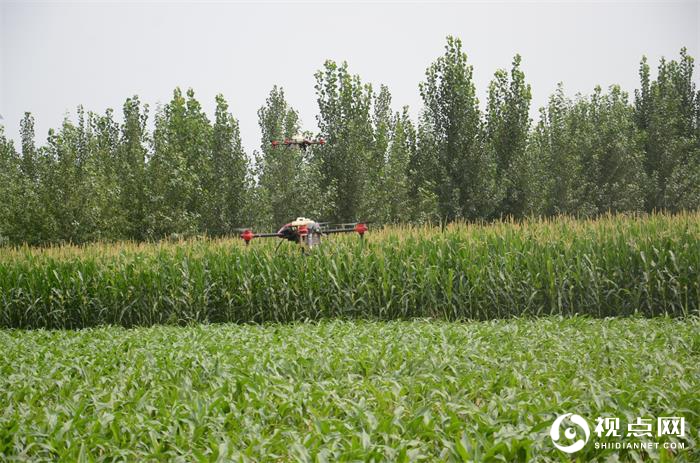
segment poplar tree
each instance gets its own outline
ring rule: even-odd
[[[50,129],[45,152],[48,165],[41,199],[45,203],[49,221],[46,239],[51,241],[80,243],[98,238],[99,215],[98,200],[94,194],[94,166],[89,147],[92,136],[91,128],[84,109],[78,106],[77,115],[77,123],[73,123],[69,118],[65,118],[61,127],[58,131]]]
[[[15,231],[13,241],[31,244],[39,244],[49,239],[46,229],[47,223],[47,217],[46,204],[42,195],[46,170],[45,161],[36,145],[34,123],[34,118],[32,114],[27,112],[20,122],[20,140],[21,158],[18,164],[19,170],[12,170],[14,176],[13,183],[14,191],[18,196],[12,203],[12,227]]]
[[[531,181],[532,172],[531,167],[526,158],[526,151],[530,126],[529,112],[531,97],[531,86],[526,83],[524,74],[520,68],[521,59],[520,55],[516,55],[513,60],[510,76],[505,70],[497,70],[489,87],[485,127],[486,141],[485,145],[489,158],[495,159],[497,189],[499,193],[499,200],[495,213],[499,216],[509,216],[520,218],[526,214],[529,208],[528,186]]]
[[[585,126],[587,130],[578,137],[574,146],[584,151],[581,155],[583,159],[583,171],[586,177],[586,188],[584,194],[594,206],[594,213],[640,211],[644,209],[644,194],[646,186],[646,177],[643,166],[644,160],[641,135],[634,122],[634,112],[628,101],[628,95],[617,86],[612,86],[608,94],[603,94],[600,87],[596,87],[593,94],[579,103],[584,109],[586,119],[590,122]]]
[[[242,146],[238,122],[228,110],[229,105],[220,93],[216,98],[215,118],[211,133],[211,154],[209,175],[206,181],[205,225],[208,233],[214,235],[220,235],[231,234],[236,227],[242,226],[248,188],[247,181],[248,161]]]
[[[371,114],[373,92],[371,85],[362,83],[360,77],[349,73],[347,63],[338,64],[329,60],[324,64],[324,68],[316,73],[316,89],[319,112],[317,119],[321,134],[328,141],[325,145],[314,150],[314,159],[319,168],[321,179],[320,188],[330,196],[328,200],[333,206],[330,219],[344,222],[367,219],[361,216],[368,180],[368,166],[373,154],[377,152],[374,148],[374,138]]]
[[[437,141],[429,123],[423,110],[415,131],[415,147],[409,154],[407,175],[410,211],[410,221],[418,223],[436,222],[440,220],[440,212],[438,192],[438,185],[440,185],[440,168],[437,155]]]
[[[87,175],[86,181],[90,185],[87,191],[91,194],[94,207],[95,225],[94,235],[102,239],[108,240],[125,239],[124,225],[126,210],[120,202],[121,191],[122,185],[119,178],[119,148],[120,126],[114,119],[113,109],[107,109],[104,115],[89,113],[89,122],[92,136],[88,142],[89,164],[90,171]]]
[[[273,146],[272,142],[291,138],[301,130],[298,113],[287,103],[283,88],[274,86],[265,103],[258,111],[258,121],[261,131],[261,145],[256,164],[259,180],[260,197],[266,218],[262,219],[263,227],[276,227],[286,222],[292,217],[309,213],[304,212],[305,197],[303,192],[313,185],[302,185],[303,152],[295,147]]]
[[[676,210],[696,207],[700,198],[700,188],[697,181],[700,176],[700,161],[698,129],[698,96],[693,80],[694,60],[683,47],[678,61],[661,59],[656,80],[651,79],[649,66],[645,57],[640,64],[641,88],[635,92],[635,111],[637,124],[644,136],[645,166],[649,181],[646,198],[646,210]]]
[[[435,150],[438,170],[433,177],[438,198],[441,217],[447,220],[462,218],[470,220],[485,218],[493,213],[495,204],[495,163],[489,152],[483,149],[482,122],[474,83],[472,66],[467,64],[467,56],[462,50],[461,40],[448,36],[444,54],[427,68],[425,81],[420,83],[420,91],[424,104],[424,128],[430,134],[422,140],[429,140]]]
[[[392,141],[394,121],[391,106],[392,96],[387,86],[381,85],[378,93],[373,96],[372,116],[373,146],[365,163],[366,179],[359,214],[363,220],[378,222],[384,222],[390,220],[387,200],[389,199],[388,188],[387,184],[389,148]]]
[[[395,113],[392,123],[390,143],[388,149],[388,157],[383,173],[382,196],[381,194],[384,215],[380,219],[385,223],[397,223],[410,221],[411,217],[409,194],[409,161],[415,154],[416,133],[408,111],[408,107],[404,107],[401,113]]]
[[[154,153],[149,165],[151,212],[148,234],[157,238],[170,235],[192,234],[205,229],[202,216],[205,197],[203,182],[210,174],[209,154],[211,134],[211,128],[199,102],[195,99],[193,90],[188,90],[185,98],[180,89],[176,87],[171,101],[157,112],[154,135]]]
[[[147,173],[148,147],[150,140],[147,127],[148,115],[148,105],[142,105],[139,97],[135,95],[125,101],[122,108],[123,114],[123,122],[120,129],[116,164],[115,168],[119,185],[117,201],[122,212],[122,225],[119,233],[125,238],[137,240],[142,240],[148,237],[149,194]]]
[[[582,181],[584,174],[580,158],[574,149],[570,130],[571,114],[573,103],[565,94],[561,82],[555,92],[550,98],[547,107],[541,111],[541,118],[536,130],[535,141],[537,147],[540,151],[536,156],[541,164],[539,183],[541,187],[541,193],[545,198],[542,211],[545,215],[551,216],[560,214],[579,215],[582,211],[583,194],[585,187]]]
[[[20,166],[20,159],[11,140],[8,140],[4,132],[4,126],[0,125],[0,245],[9,244],[21,240],[21,236],[16,228],[16,211],[19,207],[19,201],[21,201],[19,180],[21,175]]]

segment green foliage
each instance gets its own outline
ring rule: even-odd
[[[258,201],[250,206],[257,210],[255,224],[268,229],[277,229],[280,225],[288,222],[290,218],[301,216],[316,216],[326,214],[332,210],[332,191],[320,189],[321,175],[318,169],[319,159],[314,158],[314,151],[311,147],[305,151],[292,147],[272,146],[272,142],[291,138],[301,132],[300,122],[297,112],[289,106],[285,98],[283,89],[274,86],[264,106],[259,109],[258,114],[262,137],[261,153],[257,156],[256,164],[258,183]],[[305,133],[310,139],[313,134]]]
[[[546,110],[541,110],[541,118],[534,136],[536,140],[533,144],[541,150],[536,155],[543,165],[540,171],[542,176],[541,183],[545,190],[544,211],[545,215],[567,214],[571,215],[580,214],[585,199],[583,196],[584,186],[581,180],[584,176],[583,166],[574,149],[574,142],[570,136],[570,117],[572,102],[564,95],[563,86],[559,84],[555,93],[550,99]]]
[[[641,144],[642,136],[635,124],[633,111],[627,101],[627,95],[616,86],[612,86],[609,93],[604,95],[598,86],[590,97],[579,96],[573,102],[564,96],[561,84],[546,109],[542,110],[541,120],[533,134],[530,148],[542,163],[539,186],[544,189],[546,201],[539,204],[545,214],[552,215],[561,213],[584,216],[593,216],[609,212],[627,212],[644,210],[643,196],[647,182],[643,166],[644,156]]]
[[[404,222],[410,220],[410,202],[409,193],[410,189],[409,178],[409,160],[415,155],[416,145],[416,133],[408,111],[408,107],[404,107],[402,113],[396,113],[392,121],[391,138],[386,163],[382,167],[382,177],[379,183],[380,187],[375,194],[375,204],[381,205],[381,213],[377,217],[380,223]]]
[[[20,197],[18,179],[21,179],[20,166],[21,161],[15,150],[13,143],[5,137],[4,128],[0,125],[0,245],[6,244],[15,238],[17,232],[14,214],[18,207],[17,201]]]
[[[148,105],[142,105],[137,95],[127,99],[123,106],[123,122],[116,151],[117,155],[114,168],[118,191],[117,195],[115,212],[121,219],[119,231],[113,236],[136,240],[143,240],[147,238],[147,233],[149,206],[148,171],[147,172],[148,148],[150,140],[147,128],[148,114]]]
[[[646,172],[650,180],[646,201],[646,209],[667,210],[677,210],[696,207],[700,202],[700,189],[696,180],[700,177],[700,145],[698,116],[700,108],[693,78],[694,61],[683,47],[679,61],[661,59],[656,80],[651,80],[648,62],[644,57],[640,66],[641,88],[635,92],[635,106],[637,123],[643,134],[645,145],[645,162]]]
[[[121,208],[120,195],[122,185],[118,175],[120,171],[118,147],[119,148],[120,126],[113,118],[113,111],[109,108],[104,115],[90,114],[90,122],[92,134],[89,140],[88,150],[93,158],[94,170],[90,175],[89,182],[91,183],[92,195],[96,217],[95,235],[99,239],[112,239],[124,233],[124,220],[123,215],[129,210]],[[88,238],[81,241],[92,240]],[[138,197],[133,199],[138,202]]]
[[[46,146],[36,148],[34,142],[34,120],[28,112],[21,123],[22,157],[12,162],[5,173],[12,176],[7,183],[9,199],[4,210],[6,227],[3,235],[11,243],[41,244],[125,239],[134,240],[159,239],[167,236],[206,233],[212,235],[232,234],[244,220],[249,179],[248,160],[242,148],[238,123],[228,111],[228,105],[221,94],[216,97],[215,120],[211,125],[191,90],[184,96],[177,88],[172,100],[157,111],[154,135],[148,133],[148,105],[142,105],[137,96],[127,99],[123,106],[123,123],[116,122],[110,109],[100,115],[77,108],[77,123],[66,118],[59,130],[50,130]]]
[[[391,141],[393,129],[393,116],[391,106],[391,95],[387,86],[381,84],[379,93],[374,95],[372,124],[373,136],[373,145],[365,164],[366,177],[361,193],[362,202],[359,209],[358,218],[385,223],[387,218],[387,205],[385,201],[389,198],[390,193],[387,189],[386,180],[388,165],[389,148]]]
[[[529,194],[528,187],[532,180],[533,169],[526,157],[526,151],[530,126],[529,112],[531,97],[530,85],[525,83],[524,74],[520,69],[521,56],[515,55],[510,76],[503,70],[498,70],[490,84],[485,126],[486,143],[484,148],[496,162],[496,182],[501,198],[496,211],[499,215],[521,218],[528,212]]]
[[[426,126],[423,131],[429,135],[427,142],[431,149],[426,155],[435,157],[435,161],[427,163],[436,167],[435,172],[424,172],[437,188],[441,217],[450,220],[461,218],[471,220],[488,217],[494,210],[495,176],[495,163],[489,152],[482,149],[482,121],[472,75],[472,66],[467,64],[467,56],[462,50],[461,40],[448,36],[444,55],[438,58],[426,71],[426,80],[420,84],[420,92],[425,106],[423,122]]]
[[[640,86],[632,103],[618,85],[569,98],[560,83],[534,126],[529,117],[531,90],[516,54],[510,71],[497,70],[490,84],[484,112],[480,109],[473,73],[459,39],[448,36],[444,53],[427,68],[425,80],[418,85],[424,105],[415,122],[406,108],[396,113],[389,88],[381,84],[376,92],[347,66],[328,60],[315,75],[320,134],[327,144],[303,149],[271,147],[271,141],[301,133],[310,139],[317,136],[303,129],[297,112],[287,102],[283,89],[275,86],[258,113],[263,145],[249,158],[242,148],[239,126],[223,96],[218,94],[211,122],[192,92],[175,89],[172,100],[155,111],[155,130],[149,133],[149,109],[135,95],[124,102],[122,122],[116,121],[110,108],[100,115],[79,107],[74,121],[68,117],[39,147],[35,142],[34,119],[28,112],[20,123],[19,154],[4,137],[0,142],[3,159],[0,216],[0,243],[13,245],[100,241],[176,239],[196,235],[224,236],[236,233],[240,226],[271,230],[299,215],[326,221],[371,221],[376,224],[473,222],[561,215],[593,217],[610,212],[695,211],[700,203],[700,99],[693,79],[694,61],[683,48],[679,60],[661,60],[655,77],[644,57],[640,67]]]
[[[316,73],[316,89],[319,112],[317,119],[321,134],[329,143],[313,151],[321,176],[320,188],[331,193],[334,206],[330,219],[344,222],[361,219],[368,220],[364,215],[363,206],[369,180],[369,174],[373,159],[376,163],[380,149],[376,148],[371,114],[373,90],[370,84],[363,84],[359,76],[350,74],[347,63],[338,64],[329,60],[324,64],[324,68]]]
[[[211,137],[211,150],[207,155],[207,161],[209,165],[203,186],[205,199],[202,205],[203,213],[203,223],[199,227],[210,235],[218,236],[231,234],[244,222],[245,208],[249,206],[246,202],[248,163],[246,155],[242,147],[238,123],[228,111],[228,105],[222,95],[216,95],[215,121],[212,128]]]
[[[411,222],[418,223],[432,223],[440,220],[438,188],[439,182],[438,177],[439,167],[436,155],[437,149],[437,141],[427,122],[425,113],[423,113],[416,129],[416,136],[415,149],[411,150],[409,157],[407,177],[408,181],[410,212]]]
[[[26,113],[20,124],[21,150],[20,170],[14,170],[16,175],[12,181],[14,188],[15,197],[9,199],[12,205],[9,225],[15,230],[9,242],[18,243],[41,244],[47,236],[52,236],[53,240],[57,239],[51,225],[53,221],[48,208],[52,201],[51,193],[48,182],[48,178],[53,168],[54,160],[48,156],[46,148],[37,148],[35,144],[34,119],[30,113]]]
[[[602,94],[600,87],[596,87],[594,93],[587,99],[580,100],[577,104],[577,112],[581,120],[578,126],[578,132],[575,136],[576,148],[581,154],[586,189],[584,193],[598,214],[607,212],[638,211],[644,209],[643,198],[647,183],[643,166],[644,154],[640,141],[641,136],[634,123],[634,115],[626,93],[622,92],[618,86],[612,86],[608,94]]]
[[[124,245],[5,250],[0,256],[0,326],[30,328],[80,328],[108,323],[128,326],[197,321],[220,322],[284,322],[331,317],[397,319],[423,317],[450,319],[490,319],[525,315],[584,314],[599,317],[636,314],[681,316],[698,313],[700,247],[696,246],[700,230],[699,214],[639,218],[609,217],[595,221],[558,220],[550,222],[480,226],[452,225],[443,232],[438,228],[392,227],[370,233],[362,243],[356,236],[335,236],[305,257],[292,243],[275,252],[278,242],[259,240],[246,247],[239,240],[195,241],[169,245]]]
[[[76,331],[0,331],[0,458],[4,461],[229,461],[244,462],[315,461],[563,462],[572,458],[553,447],[548,430],[558,414],[573,412],[584,416],[593,427],[597,416],[620,417],[622,430],[636,417],[685,416],[686,424],[685,450],[597,450],[590,441],[575,457],[579,461],[698,461],[700,456],[695,425],[700,404],[699,320],[695,319],[603,319],[553,317],[477,323],[413,322],[332,322],[261,326],[227,325],[126,329],[107,327]],[[665,443],[667,436],[651,440]]]
[[[211,167],[207,162],[207,152],[210,146],[211,128],[201,106],[194,98],[194,93],[189,89],[185,98],[179,88],[174,91],[172,102],[161,108],[156,115],[154,137],[154,153],[150,161],[149,184],[152,188],[150,195],[152,201],[149,234],[159,237],[175,234],[189,234],[196,233],[202,220],[202,210],[205,199],[203,184],[205,178],[209,177]]]
[[[66,117],[60,131],[50,130],[48,139],[42,153],[45,172],[41,187],[40,202],[46,207],[47,220],[47,234],[60,243],[93,241],[101,238],[101,233],[104,228],[101,219],[105,217],[101,207],[105,200],[104,188],[110,186],[101,180],[101,170],[110,154],[100,157],[95,147],[96,134],[94,120],[96,116],[92,113],[86,113],[82,107],[78,107],[76,125]],[[108,124],[111,115],[107,114]]]

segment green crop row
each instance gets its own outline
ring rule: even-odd
[[[700,461],[700,318],[596,319],[577,317],[545,317],[535,320],[522,319],[459,323],[437,321],[387,322],[345,321],[260,325],[198,325],[187,327],[161,326],[129,329],[105,327],[74,331],[0,330],[0,461],[139,461],[332,462],[345,461],[536,462]],[[589,422],[591,437],[583,449],[570,456],[554,448],[549,432],[556,415],[576,412]],[[639,417],[654,422],[664,416],[685,418],[684,436],[656,436],[626,437],[627,426]],[[619,417],[623,437],[598,437],[593,433],[597,417]],[[658,442],[658,449],[595,449],[598,442],[623,443]]]
[[[275,253],[276,240],[256,240],[247,248],[237,239],[158,244],[101,244],[89,246],[40,249],[21,248],[0,250],[0,326],[27,328],[79,328],[111,323],[124,326],[200,322],[283,322],[334,317],[383,319],[438,318],[448,320],[582,314],[597,317],[631,314],[685,316],[698,313],[700,294],[700,214],[634,217],[612,216],[593,221],[560,220],[486,225],[453,225],[445,229],[425,227],[396,227],[372,231],[363,242],[355,236],[329,236],[320,248],[303,256],[293,244],[286,244]]]

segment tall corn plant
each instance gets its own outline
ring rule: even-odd
[[[486,225],[455,224],[445,228],[396,226],[374,231],[362,242],[354,236],[332,237],[313,252],[302,255],[294,245],[288,244],[275,253],[276,242],[256,241],[247,249],[236,239],[190,241],[155,245],[132,244],[4,250],[0,255],[0,326],[26,328],[79,328],[103,324],[131,325],[180,324],[195,322],[283,322],[333,317],[348,318],[399,319],[426,317],[452,320],[583,314],[598,317],[638,314],[646,316],[697,314],[700,297],[700,215],[682,214],[674,216],[655,215],[642,217],[609,216],[592,222],[567,219]]]

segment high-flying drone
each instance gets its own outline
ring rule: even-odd
[[[325,145],[325,140],[321,138],[316,140],[308,139],[301,134],[297,134],[290,138],[287,138],[282,141],[273,140],[271,143],[274,148],[279,146],[292,147],[298,147],[305,151],[308,146],[313,145]]]
[[[255,238],[280,238],[284,240],[290,241],[302,246],[302,250],[307,249],[312,249],[321,243],[321,237],[326,235],[342,233],[358,233],[361,239],[369,229],[367,223],[362,222],[337,224],[321,223],[315,221],[304,217],[298,217],[293,221],[284,225],[275,233],[255,233],[250,229],[244,229],[240,235],[247,245]]]

